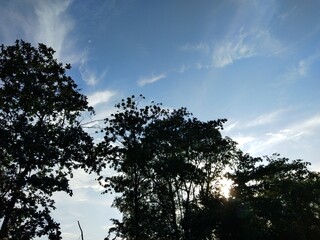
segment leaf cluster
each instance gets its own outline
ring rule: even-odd
[[[92,139],[81,127],[79,117],[84,110],[93,113],[93,109],[89,107],[86,97],[80,93],[75,82],[66,74],[66,70],[70,69],[70,65],[63,65],[54,58],[54,50],[40,43],[37,48],[21,40],[17,40],[13,46],[0,46],[0,177],[1,181],[0,188],[0,218],[2,222],[0,233],[0,239],[30,239],[36,236],[48,235],[51,240],[60,238],[59,224],[52,219],[50,213],[55,207],[51,196],[58,191],[63,191],[73,195],[68,182],[73,170],[80,167],[90,166],[93,146]]]

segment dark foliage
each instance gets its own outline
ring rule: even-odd
[[[114,239],[205,239],[210,236],[214,227],[218,224],[217,219],[210,218],[207,213],[216,209],[207,209],[211,206],[218,207],[222,197],[215,187],[224,170],[230,163],[235,152],[235,143],[229,139],[221,136],[219,130],[225,120],[203,122],[195,118],[184,108],[172,111],[162,109],[160,105],[153,104],[139,108],[138,103],[141,99],[137,100],[134,96],[125,100],[116,106],[118,110],[110,119],[106,119],[105,137],[103,142],[97,148],[101,161],[109,164],[118,173],[110,177],[100,178],[106,188],[106,192],[113,191],[119,194],[115,199],[113,206],[119,209],[123,216],[122,220],[113,220],[115,226],[109,231],[115,235]]]
[[[139,106],[144,97],[128,97],[115,106],[117,110],[109,119],[105,119],[104,140],[95,147],[91,138],[82,128],[79,118],[84,110],[93,113],[84,95],[80,94],[74,81],[66,75],[69,65],[63,66],[53,58],[54,50],[41,44],[36,48],[23,41],[17,41],[15,45],[6,47],[1,45],[0,57],[0,240],[27,239],[44,236],[51,240],[62,239],[58,224],[51,216],[51,212],[55,207],[52,195],[59,190],[73,195],[68,182],[74,169],[81,168],[99,173],[100,184],[105,187],[105,193],[117,193],[113,204],[122,214],[122,219],[112,219],[113,225],[106,239],[149,240],[182,240],[299,239],[320,239],[320,173],[308,170],[308,164],[300,160],[291,161],[278,155],[262,158],[252,157],[241,152],[230,138],[222,136],[221,131],[226,120],[200,121],[184,108],[173,110],[163,109],[161,104],[152,103],[145,106]],[[233,181],[228,199],[221,192],[221,182],[224,178]],[[104,171],[107,167],[112,168],[114,175]]]
[[[103,142],[96,148],[102,167],[109,166],[115,170],[114,176],[100,177],[101,184],[106,188],[106,192],[116,192],[117,196],[113,204],[122,214],[122,220],[113,219],[114,227],[110,229],[108,239],[126,239],[130,240],[151,239],[175,240],[244,239],[320,239],[320,197],[320,175],[307,169],[307,163],[298,160],[291,161],[278,155],[262,158],[254,158],[236,149],[235,144],[231,139],[222,137],[220,131],[225,120],[203,122],[193,117],[185,108],[169,111],[156,104],[141,107],[137,104],[143,99],[132,96],[115,106],[118,110],[110,119],[106,119],[105,137]],[[223,177],[233,181],[229,199],[222,196],[219,182]]]
[[[70,65],[64,66],[53,58],[54,50],[41,44],[36,48],[21,40],[10,46],[1,46],[0,53],[0,218],[1,222],[0,239],[31,239],[37,236],[48,235],[49,239],[60,239],[59,225],[50,215],[50,211],[55,208],[51,197],[54,192],[63,191],[71,195],[72,193],[68,183],[68,177],[72,177],[72,170],[81,167],[85,167],[89,162],[88,155],[93,148],[92,139],[83,130],[78,119],[82,111],[93,112],[92,108],[88,107],[86,97],[78,92],[77,86],[71,78],[65,74]]]
[[[228,232],[229,239],[320,239],[320,177],[319,173],[310,171],[307,167],[309,164],[300,160],[290,161],[286,158],[283,158],[276,154],[270,157],[260,158],[254,158],[247,155],[240,155],[236,163],[234,172],[228,175],[234,182],[231,192],[231,198],[226,208],[230,212],[234,212],[229,216],[225,216],[224,228],[223,232]],[[230,231],[230,221],[234,221],[233,226],[239,226]],[[242,214],[235,214],[239,212]]]

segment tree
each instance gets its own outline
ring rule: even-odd
[[[116,105],[118,111],[106,120],[106,124],[104,141],[98,145],[97,151],[101,162],[111,166],[116,171],[115,175],[100,178],[107,192],[113,191],[119,194],[114,201],[113,206],[119,209],[123,216],[121,221],[113,219],[114,226],[110,232],[115,234],[114,239],[183,239],[188,240],[195,239],[206,239],[215,226],[213,222],[208,228],[202,238],[196,236],[201,230],[195,228],[194,223],[200,221],[201,214],[194,214],[203,211],[209,198],[220,197],[218,193],[213,193],[218,179],[222,176],[222,171],[231,160],[234,149],[234,142],[227,138],[223,138],[219,131],[222,127],[224,120],[203,122],[195,118],[184,108],[171,111],[162,109],[159,104],[152,104],[141,108],[137,105],[140,101],[133,96]],[[202,229],[209,225],[205,224]]]
[[[114,226],[110,230],[107,239],[188,240],[211,240],[216,239],[227,240],[250,239],[320,239],[320,173],[309,171],[308,164],[300,160],[291,161],[278,155],[261,158],[242,153],[230,138],[222,136],[221,131],[226,120],[220,119],[213,121],[200,121],[184,108],[168,111],[153,103],[143,107],[138,107],[143,97],[136,99],[133,95],[116,105],[117,111],[110,119],[106,119],[105,138],[95,149],[100,163],[96,169],[101,174],[99,181],[106,188],[105,193],[112,192],[118,193],[112,205],[122,213],[122,220],[113,219]],[[219,182],[223,177],[233,181],[230,198],[222,196]],[[115,171],[113,175],[103,176],[103,169],[108,166]]]
[[[150,158],[149,154],[151,154],[147,146],[142,143],[145,133],[146,126],[162,116],[165,112],[159,105],[153,104],[140,109],[138,106],[139,100],[143,99],[142,95],[138,100],[133,95],[131,98],[123,99],[121,103],[116,105],[117,112],[111,115],[111,119],[105,119],[106,124],[104,141],[97,146],[97,150],[100,161],[104,165],[109,164],[117,174],[105,177],[103,184],[107,192],[113,191],[120,194],[114,201],[113,206],[118,208],[123,215],[122,221],[114,219],[113,220],[115,226],[109,231],[115,233],[116,237],[123,239],[149,239],[149,219],[147,204],[145,200],[147,194],[150,189],[150,180],[147,176],[147,172],[149,171],[147,163]]]
[[[225,208],[225,213],[221,230],[221,239],[320,239],[320,177],[319,173],[310,171],[307,167],[310,164],[299,160],[289,161],[289,159],[281,157],[277,154],[270,157],[260,158],[253,158],[247,154],[243,155],[240,151],[238,161],[236,164],[235,171],[228,175],[234,182],[231,194],[231,198]],[[232,228],[229,226],[237,226]]]
[[[53,57],[54,50],[40,43],[37,48],[21,40],[17,40],[14,46],[1,46],[0,59],[0,205],[0,219],[2,223],[0,233],[0,239],[31,239],[37,236],[48,235],[49,239],[60,239],[59,225],[50,215],[51,210],[55,209],[54,201],[51,197],[54,192],[63,191],[72,195],[67,179],[72,176],[73,169],[88,166],[91,160],[91,153],[93,146],[92,139],[82,128],[79,119],[83,110],[93,113],[93,109],[89,107],[85,96],[80,94],[74,81],[66,74],[66,70],[70,69],[70,65],[64,66]]]
[[[171,111],[165,118],[157,120],[146,129],[146,137],[145,141],[150,144],[153,154],[150,169],[153,174],[151,178],[154,184],[153,189],[153,199],[157,204],[157,212],[163,213],[158,219],[158,226],[165,222],[167,227],[169,227],[167,236],[162,238],[158,236],[154,239],[206,239],[210,237],[217,223],[215,220],[216,214],[209,218],[206,214],[208,206],[213,203],[218,203],[222,198],[218,188],[219,184],[219,180],[222,176],[223,172],[232,160],[235,149],[235,144],[231,139],[222,137],[220,131],[223,127],[224,119],[204,122],[194,117],[184,108]],[[153,229],[153,232],[164,233],[163,229]]]

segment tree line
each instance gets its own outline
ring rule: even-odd
[[[88,174],[95,173],[99,176],[97,180],[105,189],[104,193],[117,193],[112,206],[120,211],[122,219],[112,219],[113,225],[105,239],[149,240],[272,239],[320,239],[320,172],[311,171],[308,163],[301,160],[290,160],[277,154],[263,157],[253,157],[242,152],[233,140],[220,134],[226,119],[202,121],[193,116],[186,108],[169,110],[156,103],[144,104],[144,96],[131,96],[116,104],[114,113],[104,121],[103,130],[104,139],[99,143],[94,144],[93,137],[86,131],[80,119],[84,112],[94,115],[94,109],[88,105],[86,96],[81,94],[76,83],[67,73],[71,66],[60,63],[54,58],[54,50],[41,43],[36,47],[19,39],[12,46],[1,46],[0,55],[0,240],[32,239],[46,235],[50,240],[62,239],[59,225],[50,214],[56,208],[52,194],[60,190],[72,196],[69,181],[75,169],[83,168]],[[232,181],[228,198],[222,194],[224,180]],[[105,176],[106,168],[113,169],[114,174]]]

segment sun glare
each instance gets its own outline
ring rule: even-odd
[[[230,196],[230,192],[231,186],[233,182],[232,180],[226,178],[222,178],[219,182],[220,186],[220,192],[225,198],[229,198]]]

